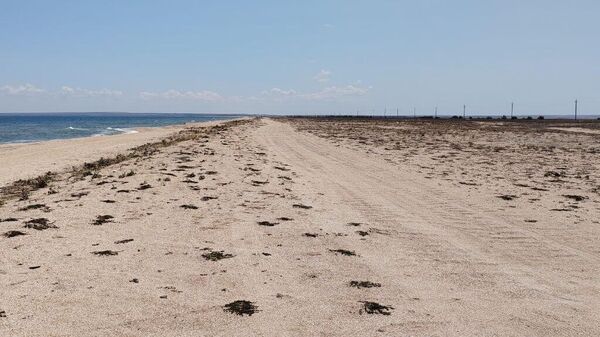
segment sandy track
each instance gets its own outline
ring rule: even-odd
[[[397,332],[406,332],[405,328],[413,326],[415,333],[465,334],[572,335],[582,331],[586,334],[597,334],[599,280],[597,275],[600,258],[597,253],[564,244],[559,238],[526,228],[520,215],[497,211],[496,205],[468,198],[462,191],[439,187],[437,182],[421,178],[387,162],[371,158],[361,153],[338,147],[314,136],[296,132],[289,126],[270,121],[267,126],[259,130],[254,139],[265,144],[268,151],[302,172],[312,185],[324,191],[339,213],[352,214],[366,223],[375,225],[386,234],[387,238],[379,238],[356,252],[369,261],[369,265],[379,276],[394,282],[398,290],[389,295],[400,311],[410,309],[397,305],[416,295],[431,314],[431,321],[410,319],[406,322],[398,323]]]

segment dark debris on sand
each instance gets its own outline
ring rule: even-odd
[[[374,314],[391,315],[391,310],[395,309],[391,306],[387,306],[379,304],[379,303],[367,301],[361,301],[359,302],[363,304],[363,307],[359,312],[361,315],[364,311],[368,314]]]
[[[337,254],[341,254],[347,256],[356,256],[356,253],[353,251],[342,249],[330,249],[330,251]]]
[[[198,207],[194,205],[190,204],[183,204],[185,205],[181,205],[180,207],[186,209],[198,209]]]
[[[113,222],[112,219],[114,219],[114,217],[110,215],[98,215],[96,219],[92,222],[92,225],[104,225],[102,224]]]
[[[241,316],[246,315],[250,316],[255,313],[260,311],[256,305],[252,302],[244,300],[238,300],[233,302],[226,304],[223,308],[225,312],[236,314]]]
[[[33,204],[26,206],[19,209],[19,211],[22,211],[35,210],[39,209],[45,212],[49,212],[50,210],[50,208],[44,204]]]
[[[69,196],[76,198],[80,198],[84,196],[86,196],[90,193],[86,191],[81,191],[83,192],[73,193]]]
[[[295,208],[306,209],[310,209],[313,207],[311,206],[310,206],[302,204],[295,204],[291,205]]]
[[[118,252],[116,251],[108,250],[105,250],[101,251],[95,251],[91,253],[98,256],[113,256],[118,255]]]
[[[513,199],[518,198],[518,196],[514,195],[500,195],[496,197],[498,197],[498,198],[508,201],[515,200]]]
[[[582,201],[587,199],[587,197],[578,195],[563,195],[563,197],[576,201]]]
[[[257,186],[268,184],[268,181],[264,181],[252,180],[252,185]]]
[[[113,242],[116,244],[123,244],[128,243],[134,241],[134,239],[122,239],[124,240],[120,240]]]
[[[7,232],[6,232],[2,235],[6,237],[6,238],[10,238],[18,236],[26,235],[26,233],[20,231],[12,230]]]
[[[139,187],[136,189],[140,190],[144,190],[152,188],[152,186],[146,182],[142,183],[141,183]]]
[[[349,284],[350,287],[355,287],[359,289],[364,288],[370,288],[377,287],[381,287],[381,285],[382,284],[369,281],[351,281]]]
[[[0,219],[0,222],[15,222],[19,220],[16,218],[10,217],[8,218]]]
[[[52,224],[47,218],[36,218],[26,221],[24,227],[26,228],[38,230],[45,230],[51,228],[58,228]]]
[[[230,258],[234,257],[234,255],[226,253],[222,251],[213,251],[202,254],[202,257],[210,261],[217,261],[223,259]]]
[[[258,225],[262,226],[266,226],[271,227],[279,224],[279,223],[267,221],[261,221],[257,222],[258,224]]]

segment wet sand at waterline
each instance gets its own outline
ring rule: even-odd
[[[600,334],[600,139],[598,123],[570,123],[554,121],[485,121],[349,119],[265,118],[217,122],[124,135],[0,147],[0,195],[0,335],[5,336],[315,336],[592,336]]]

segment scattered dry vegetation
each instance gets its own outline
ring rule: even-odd
[[[40,176],[34,178],[16,181],[0,188],[0,207],[9,200],[16,199],[27,200],[32,192],[45,188],[49,188],[49,192],[53,191],[51,187],[52,183],[58,180],[73,179],[81,179],[90,176],[94,179],[102,176],[97,172],[104,168],[130,160],[145,158],[149,157],[159,152],[163,148],[187,141],[199,141],[209,138],[211,135],[218,134],[229,129],[249,122],[249,120],[235,120],[222,123],[217,125],[204,127],[188,127],[160,141],[148,143],[130,149],[127,153],[108,158],[101,158],[92,162],[87,162],[66,172],[48,172]],[[125,174],[124,177],[132,176],[135,172],[132,171]]]

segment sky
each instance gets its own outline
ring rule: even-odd
[[[512,0],[316,1],[251,1],[53,0],[0,0],[0,112],[83,112],[92,111],[299,114],[385,113],[392,114],[432,114],[437,105],[440,114],[460,114],[465,104],[468,114],[507,114],[513,101],[516,114],[570,114],[577,98],[581,114],[600,114],[600,1]]]

